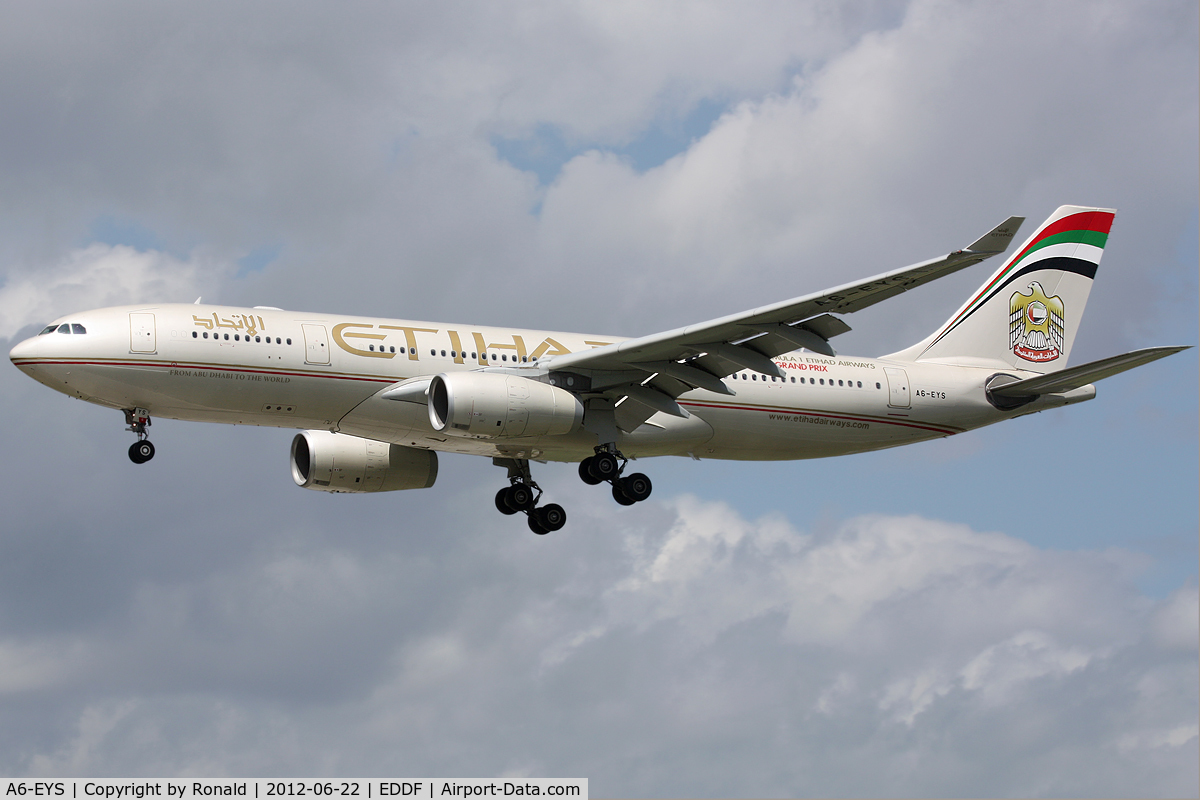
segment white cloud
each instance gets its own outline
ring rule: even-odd
[[[19,640],[0,640],[0,695],[16,695],[55,686],[79,674],[80,669],[85,665],[89,654],[86,648],[79,642],[50,639],[35,643],[26,643]]]
[[[1176,591],[1155,611],[1150,621],[1151,636],[1155,643],[1164,648],[1196,649],[1200,643],[1197,639],[1197,632],[1200,628],[1200,594],[1195,586],[1183,587]]]
[[[713,315],[893,269],[964,245],[1012,212],[1031,216],[1025,234],[1060,203],[1156,204],[1164,192],[1190,204],[1195,195],[1193,172],[1132,143],[1181,138],[1170,150],[1194,166],[1195,121],[1178,118],[1182,106],[1195,113],[1194,82],[1174,83],[1191,44],[1175,39],[1170,3],[1157,18],[1114,2],[1049,17],[1027,8],[1040,21],[1035,27],[1017,7],[924,0],[909,4],[902,25],[866,36],[779,93],[744,100],[718,120],[709,133],[662,167],[639,173],[623,160],[596,150],[576,157],[547,192],[538,237],[547,263],[570,263],[582,273],[613,275],[606,305],[631,318],[666,299],[672,324],[684,324],[698,317],[692,307]],[[871,327],[888,332],[892,349],[916,340],[935,327],[963,296],[950,293],[943,310],[920,319],[900,301],[869,311]],[[1171,102],[1149,91],[1117,100],[1107,87],[1110,82],[1170,86]],[[1123,264],[1103,277],[1124,287],[1137,279],[1137,270]],[[1138,215],[1125,207],[1113,241],[1130,234]],[[1074,39],[1070,56],[1054,43],[1084,27],[1088,36]],[[921,290],[924,308],[950,290],[937,286]],[[1131,46],[1147,54],[1134,65],[1114,55]],[[1111,169],[1143,173],[1115,186]],[[1096,314],[1114,313],[1103,293]],[[1138,107],[1113,115],[1114,102]],[[1121,298],[1128,316],[1129,291],[1111,293]]]
[[[142,587],[128,613],[80,641],[122,653],[120,677],[106,658],[26,693],[61,691],[80,697],[75,728],[7,765],[13,774],[184,773],[203,767],[233,773],[355,774],[373,764],[390,763],[400,772],[592,774],[597,792],[621,794],[755,787],[755,793],[792,794],[811,790],[816,773],[822,793],[1031,793],[1048,786],[1064,794],[1169,794],[1195,785],[1196,650],[1155,644],[1152,622],[1173,610],[1176,598],[1151,603],[1128,582],[1123,554],[1047,552],[1009,537],[916,517],[863,516],[808,534],[775,516],[749,520],[726,506],[685,496],[657,505],[660,521],[613,536],[608,514],[590,510],[584,486],[557,489],[576,498],[570,537],[512,540],[482,523],[467,527],[438,559],[405,566],[399,541],[379,552],[291,546],[286,556],[268,552],[188,581],[157,601]],[[1075,758],[1084,752],[1107,767],[1076,771]],[[850,754],[871,759],[872,770],[847,769]],[[339,689],[311,691],[324,676],[339,676]],[[154,674],[155,694],[126,694]],[[345,660],[357,661],[353,683],[346,683]],[[659,765],[652,775],[638,767],[645,756]],[[149,737],[161,737],[170,747],[146,749]],[[146,604],[168,609],[161,617],[145,614]],[[222,698],[240,696],[236,711]],[[468,517],[491,513],[481,504]]]
[[[969,517],[923,469],[944,477],[993,433],[910,451],[911,460],[769,466],[783,482],[760,481],[767,466],[699,464],[687,479],[762,516],[688,496],[623,509],[540,466],[537,476],[572,516],[561,537],[535,537],[492,511],[490,467],[448,458],[437,488],[400,497],[333,498],[297,491],[281,465],[286,432],[162,423],[154,472],[128,473],[118,415],[48,394],[12,369],[0,388],[11,408],[0,555],[0,770],[8,774],[589,774],[596,794],[1196,794],[1197,596],[1193,582],[1160,602],[1134,588],[1148,558],[1119,550],[1054,551],[1044,543],[1118,535],[1087,507],[1099,470],[1143,480],[1162,502],[1139,513],[1140,526],[1174,518],[1192,541],[1194,501],[1195,458],[1162,464],[1161,450],[1195,433],[1195,398],[1181,369],[1146,393],[1138,453],[1080,448],[1140,419],[1124,406],[1062,426],[1061,531],[1045,530],[981,476],[963,491],[988,513]],[[1086,359],[1149,343],[1156,325],[1195,331],[1194,240],[1197,118],[1195,3],[914,3],[564,4],[301,7],[93,5],[16,7],[0,30],[0,265],[0,336],[81,308],[133,302],[210,301],[628,333],[652,332],[890,269],[961,245],[1010,213],[1044,214],[1061,202],[1108,203],[1121,209],[1078,351]],[[854,317],[839,349],[874,354],[922,336],[983,279],[977,270]],[[675,125],[703,100],[726,112],[682,154],[647,172],[609,151]],[[497,158],[491,141],[549,130],[579,149],[549,188]],[[108,217],[129,221],[160,249],[80,244]],[[245,253],[270,245],[281,257],[260,273],[239,277],[216,253]],[[1045,417],[1011,424],[1014,438],[1049,429]],[[828,501],[837,481],[860,488]]]
[[[71,251],[62,261],[47,268],[10,272],[0,289],[0,337],[10,338],[25,326],[44,323],[68,313],[106,306],[135,304],[141,302],[191,302],[204,287],[213,285],[231,271],[229,263],[195,254],[187,262],[157,251],[139,251],[124,245],[112,246],[96,243],[87,247]]]

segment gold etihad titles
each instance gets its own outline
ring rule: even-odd
[[[266,327],[261,317],[247,314],[233,315],[229,319],[221,317],[214,311],[211,320],[206,317],[193,316],[195,326],[211,330],[215,328],[227,328],[239,331],[243,330],[249,335],[254,335],[260,331],[265,331]],[[254,323],[257,318],[257,327]]]
[[[336,324],[332,329],[333,340],[343,351],[361,357],[389,359],[406,354],[410,361],[419,361],[421,353],[416,334],[421,333],[437,334],[440,330],[421,327],[349,322]],[[573,351],[551,336],[546,337],[530,352],[521,334],[511,334],[511,342],[488,342],[480,332],[470,332],[470,337],[475,344],[474,361],[481,366],[490,365],[489,354],[498,351],[513,352],[513,361],[525,364],[527,359],[536,360],[544,356],[566,355]],[[223,318],[214,312],[210,318],[193,315],[194,326],[210,331],[220,327],[243,332],[250,337],[267,329],[261,316],[238,314]],[[457,330],[447,330],[447,334],[454,364],[466,364],[469,359],[463,347],[463,335]],[[398,352],[390,352],[384,344],[391,336],[388,331],[403,333],[404,347]],[[584,343],[594,347],[602,347],[612,343],[588,340]]]
[[[332,327],[332,338],[339,348],[351,354],[364,357],[390,359],[406,353],[409,360],[420,361],[421,348],[418,344],[416,333],[438,334],[440,330],[415,327],[365,323],[341,323]],[[511,341],[488,342],[481,332],[470,332],[475,345],[475,362],[482,366],[490,365],[488,354],[498,351],[513,352],[513,362],[524,363],[527,359],[537,359],[547,355],[552,356],[570,354],[571,350],[552,337],[547,337],[530,352],[521,334],[511,334]],[[465,364],[469,360],[462,346],[463,335],[457,330],[447,330],[449,344],[454,363]],[[391,352],[384,343],[389,340],[390,334],[385,331],[395,331],[403,334],[404,346],[399,352]],[[603,346],[608,342],[587,342],[592,345]]]

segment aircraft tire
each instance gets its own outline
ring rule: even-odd
[[[518,511],[527,511],[533,507],[535,499],[534,493],[530,487],[524,484],[519,483],[512,485],[505,490],[505,494],[504,501],[508,507]]]
[[[589,475],[595,479],[596,483],[610,480],[614,478],[618,475],[620,468],[617,458],[612,453],[606,452],[600,452],[591,458],[591,463],[588,468]]]
[[[619,484],[623,494],[635,502],[639,502],[643,501],[649,497],[652,491],[652,483],[649,477],[642,473],[635,473],[631,475],[620,479]]]
[[[549,529],[544,526],[540,520],[536,511],[530,513],[528,517],[528,527],[536,534],[541,535],[545,535],[549,533]]]
[[[517,510],[510,507],[507,502],[507,495],[510,487],[506,487],[499,490],[495,498],[495,503],[496,507],[502,514],[509,515],[517,513]]]
[[[630,506],[638,502],[624,492],[621,483],[623,483],[619,481],[613,483],[612,490],[612,496],[616,502],[624,506]]]
[[[537,509],[531,513],[531,518],[536,516],[541,525],[549,531],[556,531],[561,529],[565,525],[566,519],[566,514],[564,509],[560,505],[552,503]]]
[[[155,453],[154,445],[148,440],[141,440],[136,442],[129,448],[128,453],[130,460],[136,464],[142,464],[152,459]]]
[[[583,482],[589,485],[596,485],[603,481],[591,475],[591,469],[595,456],[589,456],[581,461],[578,468],[579,476]]]

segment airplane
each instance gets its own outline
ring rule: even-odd
[[[575,462],[585,484],[608,484],[617,503],[628,506],[650,497],[653,482],[643,472],[626,473],[629,460],[668,455],[697,459],[790,460],[846,455],[945,437],[1008,419],[1093,399],[1096,381],[1188,348],[1155,346],[1073,367],[1065,366],[1116,211],[1063,205],[941,326],[919,343],[880,358],[838,356],[829,340],[851,329],[840,317],[1005,252],[1025,218],[1011,217],[961,250],[872,278],[673,330],[636,338],[294,312],[271,307],[238,308],[190,303],[103,308],[62,317],[11,349],[10,360],[31,378],[72,397],[121,411],[135,439],[128,456],[137,465],[155,456],[148,434],[152,417],[300,429],[291,442],[292,480],[302,488],[330,492],[374,492],[429,488],[438,477],[438,451],[485,456],[507,471],[508,483],[497,492],[494,505],[505,515],[524,513],[531,530],[540,535],[563,528],[567,514],[558,503],[541,504],[543,492],[531,476],[530,462]]]

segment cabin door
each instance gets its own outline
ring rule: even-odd
[[[329,349],[326,330],[325,326],[316,324],[301,324],[306,348],[306,363],[320,365],[328,365],[330,361]]]
[[[130,314],[130,351],[136,353],[156,353],[155,319],[153,313],[136,312]]]
[[[887,367],[884,370],[889,389],[889,406],[895,408],[909,408],[911,404],[911,396],[908,378],[904,369]]]

